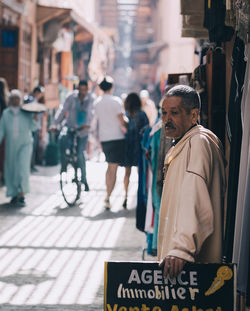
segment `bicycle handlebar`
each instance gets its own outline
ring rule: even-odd
[[[82,130],[82,127],[72,128],[67,127],[67,131],[72,134],[77,133],[77,132]]]

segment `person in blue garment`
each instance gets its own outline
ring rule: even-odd
[[[38,124],[35,119],[34,114],[20,110],[20,106],[22,101],[22,93],[18,90],[15,89],[10,92],[9,107],[4,110],[0,122],[0,144],[4,137],[5,139],[5,153],[4,174],[7,191],[7,197],[11,197],[10,203],[18,207],[24,207],[26,204],[24,195],[29,192],[30,163],[31,159],[33,142],[32,132],[38,128]]]
[[[89,92],[88,86],[88,82],[85,80],[80,80],[78,87],[78,89],[69,94],[64,103],[59,109],[56,114],[54,124],[51,128],[52,130],[66,119],[66,127],[69,128],[79,129],[77,133],[77,157],[78,165],[81,169],[82,176],[81,180],[85,187],[85,191],[89,191],[89,187],[86,176],[86,162],[84,153],[86,149],[90,127],[93,116],[93,103],[95,99],[95,95]],[[70,135],[61,135],[60,138],[61,156],[62,170],[65,169],[65,149],[70,140]]]
[[[133,92],[128,94],[124,101],[125,111],[129,121],[127,125],[127,132],[125,136],[125,152],[124,159],[121,165],[125,167],[124,185],[125,195],[123,206],[125,208],[127,208],[127,198],[128,192],[129,182],[131,171],[132,166],[137,166],[138,168],[139,157],[141,145],[142,136],[141,131],[144,127],[149,125],[149,121],[147,115],[142,109],[142,104],[139,95]]]

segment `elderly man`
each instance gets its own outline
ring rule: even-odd
[[[19,109],[22,102],[22,93],[18,90],[12,90],[10,94],[10,106],[4,110],[0,123],[0,144],[3,138],[5,138],[5,153],[4,174],[7,191],[7,197],[12,197],[10,203],[18,207],[24,207],[26,204],[24,195],[29,192],[30,161],[31,159],[33,139],[31,133],[39,127],[34,115]]]
[[[164,164],[165,176],[160,211],[158,238],[158,257],[165,279],[168,275],[172,278],[181,272],[186,261],[193,262],[219,263],[221,259],[222,235],[222,220],[223,202],[225,190],[225,162],[220,141],[211,131],[198,124],[198,119],[200,107],[200,101],[199,96],[195,90],[188,86],[178,85],[169,90],[162,100],[162,119],[165,125],[166,136],[173,139],[173,146],[167,153]]]

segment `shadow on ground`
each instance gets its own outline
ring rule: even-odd
[[[102,212],[94,216],[85,216],[86,219],[93,221],[97,221],[105,219],[112,219],[125,217],[128,218],[134,218],[135,216],[135,208],[133,209],[125,209],[114,212],[111,210],[105,210]]]
[[[16,215],[14,216],[20,215],[20,216],[24,214],[21,212],[21,208],[13,205],[9,203],[3,203],[5,204],[0,204],[0,215],[7,216]]]
[[[13,284],[18,287],[31,284],[34,285],[50,280],[54,280],[55,278],[56,277],[52,277],[45,273],[45,272],[32,269],[31,270],[24,271],[26,270],[21,270],[19,273],[0,277],[0,282],[11,284]]]
[[[59,206],[54,207],[55,214],[53,215],[57,216],[72,217],[83,217],[82,212],[83,203],[81,201],[73,206],[69,206],[63,207],[59,205]]]

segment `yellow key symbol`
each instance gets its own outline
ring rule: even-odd
[[[213,282],[209,289],[205,292],[205,295],[208,296],[214,293],[215,292],[224,285],[225,281],[224,283],[225,280],[229,280],[232,278],[233,274],[232,269],[227,266],[221,266],[217,271],[217,276],[215,277]]]

